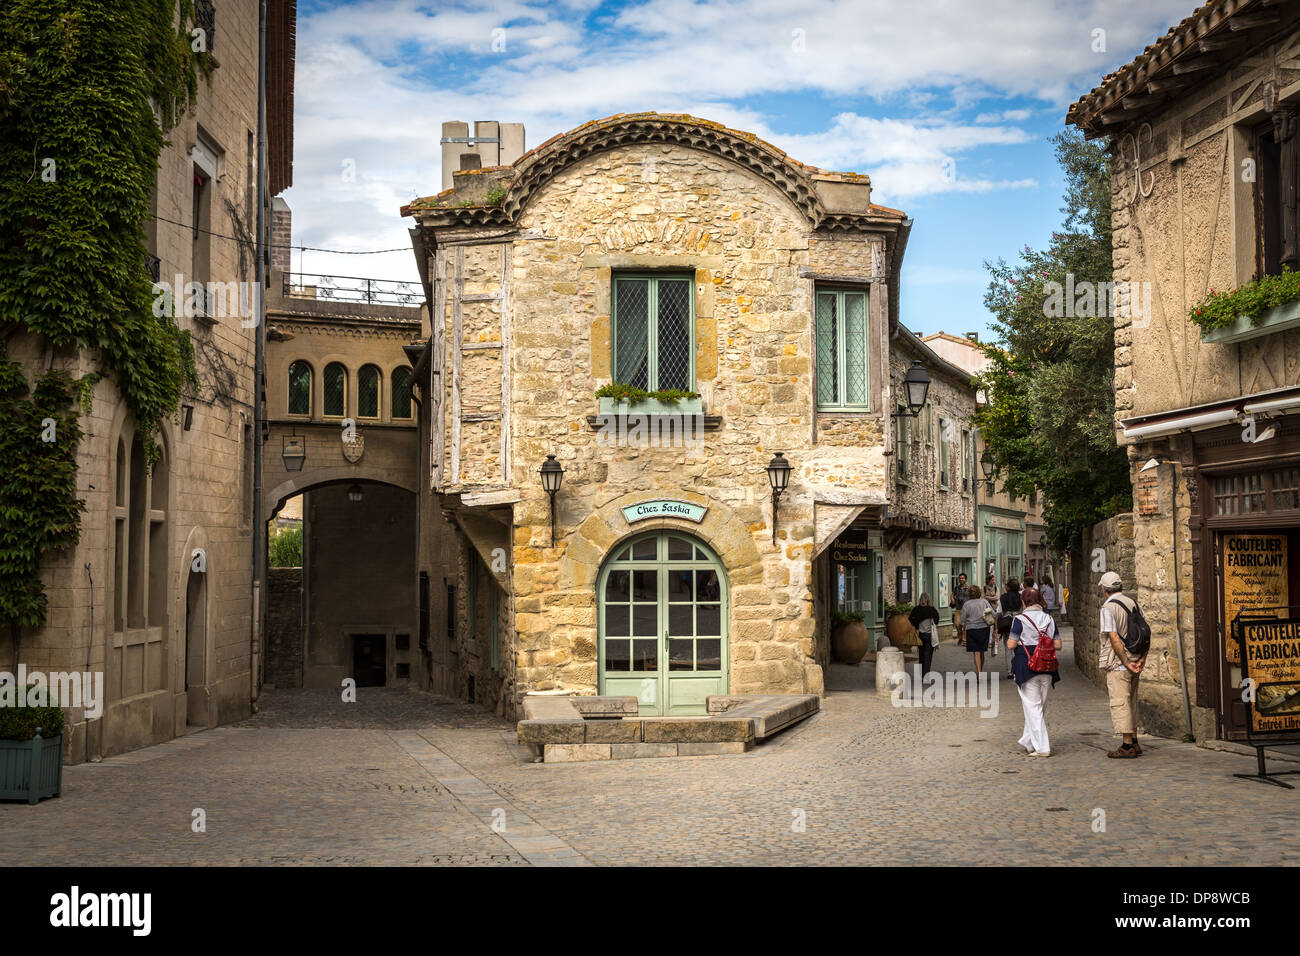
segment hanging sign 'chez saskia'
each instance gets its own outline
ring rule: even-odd
[[[675,517],[698,523],[702,522],[707,511],[707,507],[687,502],[672,500],[652,500],[622,507],[622,511],[626,521],[630,523],[651,518]]]

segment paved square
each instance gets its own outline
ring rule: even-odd
[[[1145,756],[1132,762],[1106,759],[1113,744],[1104,696],[1074,670],[1067,640],[1061,681],[1047,704],[1053,757],[1039,760],[1017,753],[1022,711],[1012,683],[999,681],[999,715],[982,719],[974,709],[898,709],[874,694],[871,665],[832,667],[823,712],[745,755],[534,765],[514,739],[513,726],[464,704],[403,690],[361,689],[356,705],[313,691],[270,691],[255,718],[90,765],[65,768],[65,796],[38,805],[0,804],[0,864],[512,865],[659,864],[1279,864],[1300,858],[1300,794],[1230,776],[1255,769],[1253,758],[1158,738],[1143,738]],[[948,643],[937,654],[939,669],[968,666],[968,654]],[[1106,832],[1093,832],[1094,810],[1105,811]],[[206,832],[192,832],[195,809],[206,815]]]

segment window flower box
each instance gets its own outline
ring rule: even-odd
[[[25,800],[30,804],[36,804],[41,799],[60,796],[63,758],[63,733],[45,739],[38,733],[30,740],[0,739],[0,800]]]
[[[702,415],[703,411],[701,398],[683,398],[674,403],[652,399],[647,399],[634,402],[627,402],[612,398],[600,397],[599,402],[599,415],[605,416],[650,415]]]
[[[1235,343],[1300,327],[1300,300],[1273,307],[1261,313],[1257,323],[1252,323],[1250,316],[1242,316],[1233,324],[1202,334],[1202,341],[1206,343],[1225,344]]]

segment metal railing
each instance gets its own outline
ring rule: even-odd
[[[420,306],[424,299],[423,289],[419,282],[325,275],[311,273],[289,272],[288,296],[296,298],[414,307]]]

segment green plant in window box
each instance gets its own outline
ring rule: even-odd
[[[655,401],[676,406],[682,399],[695,399],[700,397],[698,393],[677,389],[662,389],[651,392],[633,385],[615,382],[600,387],[594,395],[598,398],[607,398],[631,404],[648,401]]]
[[[1189,310],[1189,319],[1205,333],[1232,326],[1242,317],[1249,318],[1252,326],[1258,326],[1265,312],[1300,299],[1300,273],[1293,272],[1287,265],[1280,274],[1262,277],[1227,293],[1211,289],[1205,298]]]

